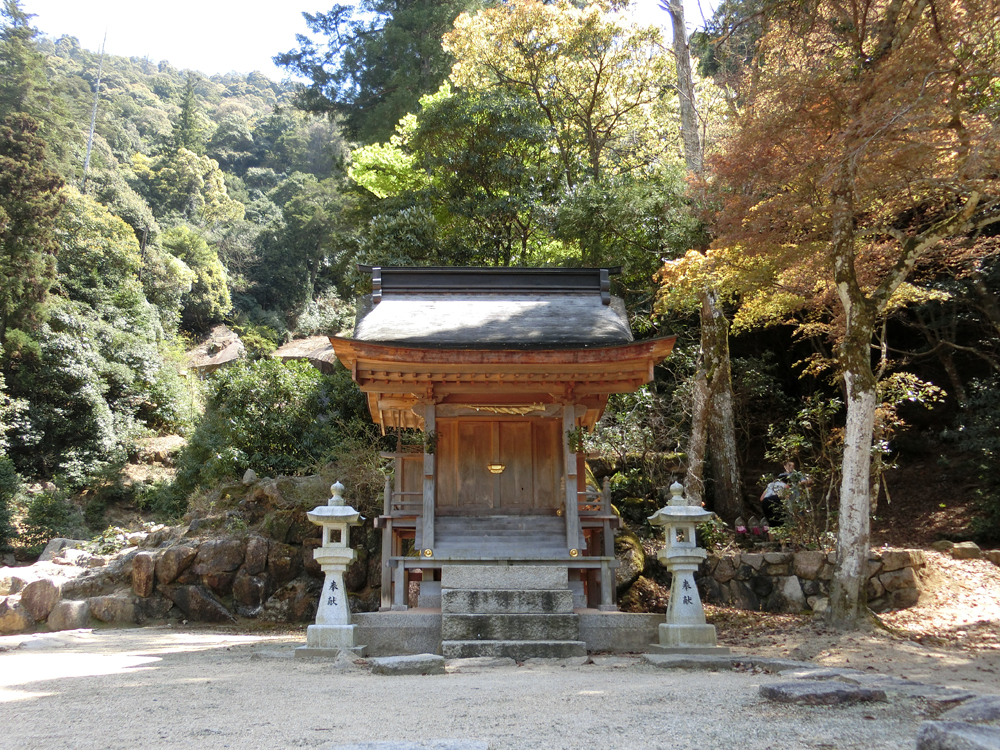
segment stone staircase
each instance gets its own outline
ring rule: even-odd
[[[435,520],[435,537],[434,554],[437,559],[467,560],[486,559],[524,560],[535,559],[566,559],[568,555],[565,518],[554,516],[521,515],[514,516],[438,516]],[[577,547],[582,548],[584,541],[580,538]]]
[[[568,584],[567,569],[560,567],[521,565],[499,566],[454,565],[442,567],[441,596],[442,654],[447,658],[495,656],[513,658],[519,661],[535,657],[563,658],[586,655],[586,643],[580,639],[579,618],[573,611],[573,598]]]

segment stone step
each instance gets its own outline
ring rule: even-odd
[[[565,658],[586,656],[586,643],[582,641],[563,641],[483,640],[470,641],[452,640],[442,640],[442,655],[447,658],[500,657],[512,658],[518,661],[524,661],[530,658]]]
[[[442,614],[442,639],[454,641],[491,641],[504,640],[527,641],[574,641],[579,639],[579,617],[574,614]]]
[[[461,589],[444,589],[441,593],[442,614],[571,614],[573,610],[573,599],[572,592],[566,589],[558,590],[522,590],[500,589],[485,590]]]
[[[568,589],[568,569],[562,566],[522,565],[501,566],[485,564],[481,565],[441,565],[441,583],[442,591],[458,589],[463,590],[518,590],[527,591]]]
[[[560,548],[536,547],[485,545],[468,544],[464,547],[439,545],[435,548],[434,555],[436,559],[471,560],[532,560],[571,559],[565,546]]]

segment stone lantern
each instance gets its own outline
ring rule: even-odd
[[[296,650],[296,654],[321,656],[334,654],[344,650],[361,651],[365,648],[355,645],[355,625],[350,624],[350,612],[347,594],[344,585],[344,573],[357,554],[349,545],[350,526],[359,526],[362,522],[359,511],[346,504],[343,495],[344,487],[339,481],[331,486],[331,497],[326,505],[318,506],[307,514],[310,521],[322,527],[322,546],[314,550],[313,555],[325,574],[325,579],[318,605],[315,625],[310,625],[307,630],[307,645]]]
[[[659,626],[659,644],[653,644],[649,650],[657,652],[715,653],[728,652],[728,648],[718,647],[715,627],[706,623],[703,607],[694,579],[694,573],[707,555],[705,550],[696,546],[696,526],[710,519],[713,514],[700,507],[686,504],[681,483],[674,482],[670,487],[671,497],[667,506],[660,509],[648,519],[652,525],[664,527],[666,545],[656,557],[672,574],[671,590],[666,615],[666,622]]]

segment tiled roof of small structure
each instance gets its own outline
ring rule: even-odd
[[[620,269],[578,268],[447,268],[431,267],[409,268],[361,267],[373,276],[373,294],[365,298],[358,312],[354,338],[363,341],[404,346],[467,349],[548,349],[614,346],[633,342],[623,302],[609,293],[609,277]]]

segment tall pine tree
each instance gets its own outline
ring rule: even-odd
[[[45,144],[39,136],[37,122],[25,113],[15,113],[8,116],[0,127],[0,344],[6,346],[13,330],[29,330],[41,319],[48,291],[55,278],[58,244],[53,227],[63,201],[60,191],[63,182],[56,174],[45,167]]]

